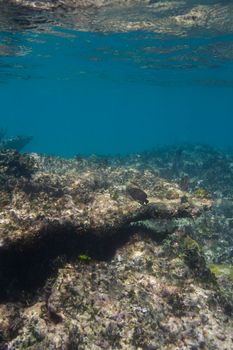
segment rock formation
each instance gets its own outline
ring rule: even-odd
[[[68,160],[34,154],[21,154],[10,150],[0,152],[0,267],[0,301],[0,349],[70,349],[89,350],[114,349],[150,350],[157,349],[232,349],[232,301],[228,286],[221,284],[207,266],[201,249],[196,241],[178,224],[179,220],[190,220],[194,223],[198,217],[209,211],[213,203],[209,195],[182,190],[177,183],[160,177],[159,170],[146,164],[152,156],[144,155],[144,161],[132,158],[91,157]]]

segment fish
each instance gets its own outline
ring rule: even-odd
[[[142,205],[147,204],[149,203],[146,192],[145,192],[141,189],[137,187],[134,187],[128,186],[126,190],[126,191],[132,198],[133,199],[137,201]]]

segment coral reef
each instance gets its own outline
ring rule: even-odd
[[[6,134],[6,130],[4,129],[0,129],[0,150],[3,149],[10,149],[20,151],[29,143],[30,143],[33,138],[34,137],[28,136],[24,136],[8,137],[7,139]]]
[[[53,280],[32,300],[16,302],[9,301],[1,308],[1,317],[2,335],[7,341],[8,349],[166,349],[232,349],[232,320],[228,312],[229,306],[217,286],[215,279],[202,264],[186,264],[184,250],[179,251],[179,246],[185,237],[178,232],[162,243],[156,242],[154,238],[139,232],[134,234],[127,238],[107,260],[102,259],[82,260],[74,259],[68,261],[61,266]],[[192,254],[194,261],[198,261],[191,247],[185,246],[186,255]]]
[[[232,334],[233,320],[232,270],[229,253],[233,246],[228,239],[232,209],[230,197],[232,192],[231,156],[202,146],[189,146],[185,145],[126,157],[86,157],[78,156],[70,160],[35,154],[23,154],[9,150],[0,151],[0,284],[0,349],[61,349],[98,350],[105,349],[160,350],[232,349],[233,341]],[[214,259],[218,241],[228,243],[227,255],[221,259],[219,255]]]
[[[194,195],[198,198],[208,198],[212,200],[213,204],[210,211],[205,211],[195,222],[185,219],[173,222],[173,226],[179,226],[200,243],[204,250],[208,262],[217,264],[226,263],[233,264],[233,230],[232,226],[233,206],[233,161],[232,150],[225,151],[217,150],[205,145],[191,145],[185,144],[164,147],[139,155],[133,155],[122,160],[125,165],[129,166],[134,163],[138,162],[138,167],[142,167],[157,173],[157,175],[169,181],[177,183],[183,191],[187,192]],[[157,222],[153,223],[149,222],[150,228],[158,229]],[[170,228],[172,223],[169,223]]]
[[[57,230],[65,232],[68,228],[78,233],[93,232],[97,234],[111,234],[115,231],[127,227],[130,223],[152,218],[164,218],[193,217],[211,205],[211,200],[186,193],[186,202],[183,201],[184,193],[175,183],[171,183],[161,179],[149,170],[140,170],[118,165],[103,164],[103,160],[97,160],[71,161],[42,157],[34,155],[21,155],[14,151],[5,151],[0,154],[0,173],[8,176],[1,188],[4,201],[0,215],[1,223],[0,239],[2,249],[13,244],[30,244],[31,240],[39,239],[44,233],[57,235]]]

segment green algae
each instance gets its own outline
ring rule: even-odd
[[[232,289],[233,281],[233,266],[229,264],[209,264],[208,267],[212,274],[218,279],[219,293],[221,302],[224,308],[224,312],[228,315],[232,316],[233,314],[233,293]]]
[[[208,268],[206,262],[203,252],[202,248],[195,239],[189,236],[182,236],[170,235],[163,244],[163,248],[167,256],[172,256],[177,259],[178,265],[180,268],[183,264],[188,266],[193,277],[200,281],[206,286],[215,286],[216,282],[212,274]]]
[[[209,194],[206,189],[205,189],[201,187],[200,187],[196,189],[194,193],[196,197],[201,198],[209,198]]]
[[[188,237],[185,237],[183,244],[183,248],[186,250],[194,250],[198,252],[202,251],[201,250],[199,245],[196,240],[192,239],[190,236],[186,236]]]
[[[80,261],[84,261],[87,262],[91,260],[91,257],[85,254],[80,254],[78,257]]]
[[[223,276],[228,278],[233,281],[233,266],[229,264],[211,264],[208,266],[211,272],[217,277]]]

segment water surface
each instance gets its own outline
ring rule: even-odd
[[[1,126],[6,127],[9,135],[22,134],[34,136],[34,140],[27,150],[71,156],[80,153],[120,153],[139,152],[159,145],[182,142],[203,143],[222,147],[233,146],[232,138],[233,124],[232,114],[233,108],[233,6],[230,1],[155,1],[124,5],[120,4],[98,7],[67,9],[61,8],[51,11],[42,11],[20,6],[10,6],[8,1],[1,1],[0,6],[0,72]]]

